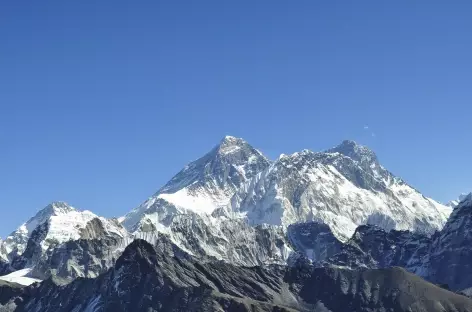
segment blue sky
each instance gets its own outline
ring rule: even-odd
[[[242,137],[271,157],[304,149],[321,150],[337,144],[344,139],[353,139],[372,147],[386,167],[429,196],[444,202],[472,188],[470,179],[472,78],[471,1],[186,1],[45,1],[28,2],[11,1],[2,3],[0,10],[0,194],[0,235],[4,236],[51,201],[62,200],[82,209],[88,209],[105,216],[118,216],[124,214],[152,194],[186,164],[204,154],[226,134]]]

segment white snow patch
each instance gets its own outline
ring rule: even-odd
[[[37,282],[41,282],[41,280],[29,277],[27,276],[31,273],[31,268],[28,268],[16,271],[4,276],[0,276],[0,280],[15,283],[26,286],[28,286],[32,284]]]

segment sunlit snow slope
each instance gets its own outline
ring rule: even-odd
[[[380,165],[374,153],[367,148],[352,141],[345,141],[340,145],[323,153],[315,153],[307,150],[290,155],[283,155],[277,161],[246,184],[236,193],[226,211],[230,215],[246,218],[252,224],[270,224],[286,226],[294,223],[314,220],[327,224],[338,238],[344,241],[351,237],[358,225],[365,224],[375,224],[387,229],[413,230],[429,234],[442,228],[451,212],[451,208],[440,204],[426,197],[400,179],[394,176]]]

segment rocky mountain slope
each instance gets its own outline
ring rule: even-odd
[[[185,167],[155,194],[124,217],[122,224],[136,237],[145,238],[165,234],[178,246],[193,256],[203,259],[217,259],[243,265],[255,265],[263,263],[284,263],[289,255],[290,249],[287,245],[282,228],[274,226],[252,227],[245,220],[221,218],[214,215],[218,209],[227,205],[234,193],[255,176],[270,165],[270,161],[260,152],[242,139],[226,136],[208,153]]]
[[[456,207],[443,229],[431,237],[418,233],[407,231],[399,231],[393,230],[388,232],[376,226],[366,225],[358,227],[354,235],[347,243],[337,247],[339,251],[334,250],[317,265],[322,266],[329,266],[344,267],[352,269],[379,268],[385,268],[395,266],[400,266],[435,283],[444,285],[456,291],[472,287],[472,268],[469,260],[472,256],[472,194],[468,194]],[[301,248],[300,252],[311,260],[310,255]]]
[[[45,274],[40,274],[41,263],[52,261],[50,256],[56,254],[66,246],[82,240],[111,240],[117,242],[121,242],[129,236],[126,230],[115,220],[110,220],[96,215],[89,211],[80,211],[63,202],[54,202],[43,209],[6,238],[1,244],[1,249],[3,253],[4,264],[0,266],[2,270],[1,275],[14,271],[29,268],[28,276],[43,278]],[[64,265],[69,267],[70,272],[75,271],[69,262],[71,255],[59,261]],[[105,251],[106,244],[99,244],[98,249]],[[52,265],[46,270],[55,270],[57,265]],[[84,269],[77,265],[76,270],[83,271]],[[73,253],[73,249],[68,248],[68,253]],[[88,250],[86,257],[92,256]]]
[[[156,223],[155,219],[148,209],[161,210],[170,215],[177,213],[193,212],[210,214],[217,208],[227,205],[231,197],[244,183],[269,166],[270,162],[265,156],[242,139],[226,136],[208,153],[199,159],[189,164],[175,176],[155,194],[124,217],[123,225],[131,231],[135,231],[146,226],[145,222]],[[159,218],[156,222],[162,222]]]
[[[375,154],[367,148],[352,141],[344,141],[341,145],[322,153],[305,151],[288,156],[284,155],[272,164],[258,151],[243,140],[227,136],[215,148],[198,160],[189,164],[153,196],[124,217],[123,224],[129,231],[138,235],[151,235],[146,233],[163,233],[170,236],[173,242],[194,256],[204,254],[223,260],[228,260],[226,247],[237,249],[231,243],[242,245],[246,243],[232,234],[243,231],[252,232],[252,226],[263,225],[272,232],[285,233],[289,225],[300,222],[314,221],[328,225],[338,240],[348,241],[359,224],[376,224],[387,230],[394,229],[409,229],[429,235],[442,228],[452,209],[425,197],[402,180],[394,176],[380,165]],[[279,260],[284,261],[285,251],[271,248]],[[241,264],[254,264],[265,260],[259,256]],[[194,239],[189,233],[197,233],[198,239]],[[233,258],[248,259],[239,255]],[[227,242],[222,245],[217,242]]]
[[[458,198],[450,201],[445,205],[448,207],[455,208],[458,204],[466,198],[469,194],[465,193],[462,193]]]
[[[65,286],[57,286],[51,280],[23,289],[14,289],[0,285],[0,305],[4,311],[87,311],[91,312],[100,311],[334,311],[431,311],[472,311],[472,300],[435,286],[399,268],[379,270],[355,271],[330,268],[316,268],[303,262],[294,267],[273,266],[267,268],[255,267],[251,268],[235,266],[221,262],[202,264],[197,262],[169,241],[158,241],[156,249],[145,241],[137,240],[127,247],[113,269],[95,279],[78,279]]]
[[[99,236],[102,234],[107,234],[118,237],[123,237],[125,230],[116,222],[100,217],[89,211],[79,211],[64,202],[54,202],[42,209],[33,217],[8,236],[2,243],[2,250],[10,260],[13,257],[24,253],[32,233],[40,227],[47,225],[47,230],[43,237],[39,243],[42,250],[46,250],[53,245],[62,243],[67,241],[74,240],[84,237]],[[90,226],[90,221],[95,219],[99,220],[103,227],[103,233],[93,233],[94,227]]]
[[[472,193],[463,198],[463,199],[455,208],[444,228],[433,238],[427,269],[426,276],[433,281],[446,284],[452,289],[457,290],[472,287],[472,278],[468,278],[472,275],[472,266],[470,262],[472,255]]]
[[[122,224],[128,232],[115,220],[100,218],[88,211],[80,212],[64,203],[54,203],[45,208],[8,237],[0,246],[0,261],[9,262],[6,266],[0,262],[0,268],[19,269],[31,266],[32,256],[39,253],[43,256],[35,258],[34,276],[44,278],[52,274],[71,278],[79,276],[93,277],[110,267],[119,254],[111,250],[121,250],[134,238],[142,238],[152,242],[159,235],[165,235],[180,248],[204,261],[217,259],[240,265],[285,264],[296,247],[305,246],[320,260],[327,256],[320,254],[328,250],[321,243],[326,238],[311,233],[314,242],[308,243],[296,232],[304,227],[295,226],[300,222],[324,223],[334,236],[329,242],[349,240],[358,225],[369,223],[378,225],[385,229],[408,229],[429,235],[442,227],[451,209],[441,205],[423,196],[400,179],[395,177],[380,165],[375,154],[367,148],[350,141],[344,141],[341,145],[320,154],[308,151],[282,156],[273,163],[244,140],[227,136],[207,154],[188,165],[156,193],[122,219]],[[31,240],[34,230],[37,234]]]
[[[345,241],[351,237],[357,226],[364,224],[375,224],[387,230],[412,230],[430,235],[441,229],[450,213],[451,209],[425,197],[402,180],[394,176],[380,165],[374,153],[368,149],[351,141],[345,141],[340,145],[323,153],[316,153],[307,150],[290,155],[284,155],[242,187],[233,197],[226,213],[233,216],[246,218],[250,224],[271,224],[285,227],[298,222],[315,221],[327,224],[338,239]]]

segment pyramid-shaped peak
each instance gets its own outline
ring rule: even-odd
[[[241,148],[244,147],[248,147],[250,146],[244,139],[231,136],[225,136],[220,142],[220,143],[217,147],[219,153],[223,154],[227,154],[232,153],[237,151]]]
[[[220,145],[243,145],[248,144],[244,139],[232,136],[226,135],[228,136],[223,137],[220,142]]]
[[[335,147],[330,149],[325,152],[332,153],[339,153],[345,156],[349,157],[354,160],[364,162],[366,161],[371,162],[377,162],[377,157],[375,153],[371,149],[352,140],[343,140],[342,143]]]
[[[230,135],[227,135],[222,138],[221,142],[232,142],[240,140],[244,140],[243,139],[235,137]]]
[[[44,214],[52,215],[56,215],[65,214],[72,211],[73,211],[77,210],[65,202],[61,201],[54,201],[38,212],[38,215],[46,215]]]
[[[230,191],[225,189],[231,186],[231,192],[241,184],[269,166],[270,162],[262,153],[253,147],[243,139],[231,136],[225,136],[212,150],[200,158],[190,163],[182,170],[178,173],[155,194],[168,193],[174,193],[187,187],[195,188],[200,187],[211,193],[218,189],[224,190],[227,195]]]

